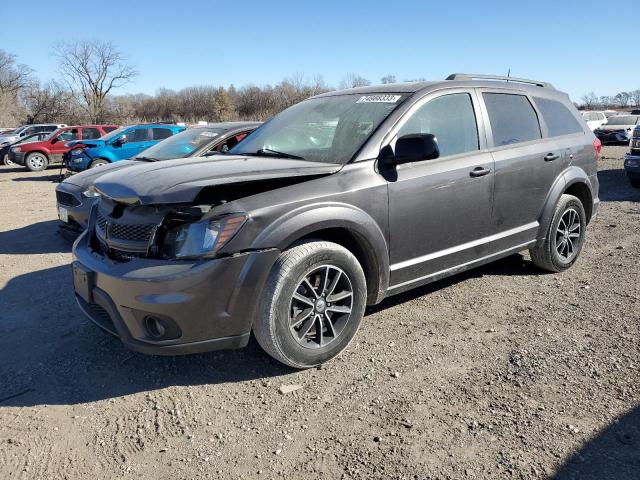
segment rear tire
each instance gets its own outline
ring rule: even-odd
[[[361,265],[352,253],[340,245],[325,241],[307,241],[284,251],[277,260],[269,276],[264,290],[253,331],[258,342],[265,352],[277,360],[292,367],[301,369],[316,366],[333,358],[347,347],[356,334],[364,314],[366,302],[366,280]]]
[[[95,168],[103,166],[108,164],[109,163],[108,161],[104,159],[99,158],[94,160],[93,160],[90,165],[89,168]]]
[[[630,184],[631,182],[632,187],[636,188],[640,188],[640,179],[636,178],[632,178],[634,179],[630,179]]]
[[[586,215],[581,201],[575,196],[563,194],[558,202],[551,222],[542,244],[530,249],[530,253],[533,263],[540,268],[552,272],[561,272],[571,267],[579,257],[586,233]]]
[[[46,169],[48,165],[48,160],[47,156],[43,153],[39,152],[31,152],[25,159],[25,167],[28,171],[35,172],[42,171]]]
[[[1,160],[0,164],[7,166],[12,166],[16,164],[9,159],[9,155],[7,154],[5,154]]]

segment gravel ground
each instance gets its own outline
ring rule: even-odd
[[[369,310],[356,340],[342,356],[320,369],[295,372],[268,358],[253,342],[244,350],[174,358],[152,357],[132,353],[85,320],[74,303],[70,287],[70,245],[56,235],[54,193],[56,169],[34,175],[17,169],[0,169],[0,451],[0,479],[99,478],[174,479],[185,478],[483,478],[640,479],[639,261],[640,237],[640,190],[631,189],[622,171],[623,147],[605,147],[600,165],[601,207],[577,265],[563,274],[542,274],[531,265],[527,255],[516,255],[483,268],[395,297]]]

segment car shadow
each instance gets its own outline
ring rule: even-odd
[[[71,251],[71,243],[63,238],[58,232],[58,220],[49,220],[32,224],[12,230],[0,232],[0,254],[19,255],[24,255],[44,253],[65,253]]]
[[[287,375],[295,371],[266,356],[253,338],[245,349],[214,352],[196,355],[169,357],[144,355],[128,351],[118,339],[105,333],[86,319],[77,306],[71,287],[71,266],[65,265],[20,275],[10,280],[0,292],[0,303],[3,307],[0,324],[0,406],[20,406],[77,404],[181,385],[220,384]]]
[[[556,480],[600,480],[604,479],[627,480],[637,480],[640,476],[640,407],[639,405],[614,421],[594,438],[589,441],[565,463],[550,477]]]
[[[19,182],[46,182],[59,183],[64,177],[58,172],[54,174],[52,169],[51,171],[46,171],[46,175],[35,176],[19,177],[13,178],[12,181]]]
[[[607,170],[602,170],[598,172],[598,179],[600,184],[599,197],[601,201],[608,202],[614,202],[631,201],[640,202],[640,189],[632,187],[625,173],[624,169],[609,169]]]
[[[366,314],[372,314],[401,304],[457,284],[473,278],[478,278],[486,276],[535,276],[546,275],[551,274],[538,268],[530,261],[526,259],[522,254],[514,254],[483,266],[478,267],[428,284],[387,298],[377,305],[367,307]]]

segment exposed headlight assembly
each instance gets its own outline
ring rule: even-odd
[[[201,258],[211,258],[237,233],[249,217],[243,213],[237,213],[214,219],[185,224],[168,231],[164,241],[164,253],[170,257],[178,259]]]
[[[93,185],[86,190],[81,195],[87,198],[95,198],[100,197],[100,192],[99,194]]]

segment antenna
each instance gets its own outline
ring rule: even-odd
[[[507,78],[510,78],[510,68],[508,68]],[[508,79],[507,81],[509,81]]]

